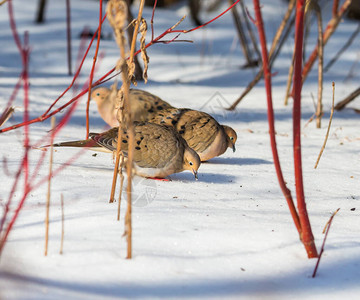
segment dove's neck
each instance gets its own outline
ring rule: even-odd
[[[106,100],[102,100],[97,103],[98,109],[98,111],[100,115],[106,123],[110,125],[111,127],[115,127],[119,125],[119,124],[116,117],[117,115],[116,107],[115,106],[113,102]]]
[[[223,129],[222,131],[221,128],[218,131],[214,140],[207,149],[201,153],[199,153],[199,154],[201,161],[205,161],[222,154],[226,151],[227,147],[227,139]]]

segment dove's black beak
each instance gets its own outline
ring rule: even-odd
[[[237,151],[236,150],[235,144],[233,144],[232,147],[233,152]]]
[[[198,176],[197,171],[196,172],[193,168],[192,171],[194,175],[196,180],[198,180]]]

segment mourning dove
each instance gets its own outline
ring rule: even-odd
[[[198,154],[202,162],[205,161],[224,153],[228,147],[233,149],[235,153],[235,143],[237,139],[237,134],[231,127],[219,124],[215,119],[208,114],[204,112],[183,108],[179,109],[171,108],[160,112],[153,118],[148,121],[158,124],[166,125],[174,127],[187,142],[190,148],[194,149]]]
[[[130,89],[129,95],[132,115],[132,120],[141,122],[146,121],[156,115],[160,111],[168,108],[172,108],[172,106],[158,97],[148,92],[142,90],[134,89]],[[110,97],[111,91],[109,88],[104,87],[100,87],[93,90],[91,94],[91,98],[96,102],[99,114],[107,124],[113,127],[119,126],[119,123],[117,119],[117,114],[116,101],[115,97]]]
[[[156,124],[143,122],[135,122],[134,127],[135,134],[134,165],[135,174],[144,177],[163,178],[173,173],[177,173],[186,170],[191,170],[197,180],[197,171],[200,165],[200,159],[196,152],[188,146],[186,142],[173,128]],[[90,133],[90,139],[78,141],[59,143],[52,145],[56,147],[88,147],[98,151],[113,152],[117,150],[118,126],[100,134],[94,133]],[[127,158],[129,136],[127,130],[123,128],[121,150]]]

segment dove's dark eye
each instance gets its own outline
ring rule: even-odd
[[[190,161],[189,163],[191,167],[193,165],[194,164]]]
[[[233,140],[235,138],[231,137],[230,136],[230,140]]]
[[[100,96],[100,93],[95,94],[98,96]]]

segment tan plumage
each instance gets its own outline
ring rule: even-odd
[[[180,172],[184,170],[190,170],[197,178],[197,171],[200,165],[200,159],[196,152],[188,146],[185,140],[171,127],[148,123],[140,123],[136,122],[134,127],[135,133],[134,166],[135,174],[145,177],[150,177],[163,178],[173,173]],[[54,144],[57,147],[90,147],[94,150],[104,150],[110,152],[116,151],[118,136],[118,126],[100,134],[92,133],[90,135],[91,139],[71,142],[66,142]],[[122,137],[122,141],[121,148],[126,158],[128,149],[128,142],[129,138],[127,130],[123,128]]]
[[[237,137],[236,133],[230,126],[221,125],[212,117],[208,114],[204,112],[188,109],[181,108],[183,109],[170,108],[159,112],[156,116],[148,121],[158,124],[166,125],[174,127],[187,142],[190,148],[194,149],[198,154],[202,162],[205,161],[224,153],[228,147],[232,148],[235,152],[235,144]]]
[[[158,97],[148,92],[142,90],[134,89],[130,89],[129,95],[131,108],[132,118],[133,121],[138,121],[140,122],[145,121],[154,116],[160,111],[168,108],[172,108],[172,106]],[[91,98],[96,102],[99,114],[108,125],[115,127],[119,125],[117,118],[117,113],[115,97],[110,97],[111,91],[109,88],[104,87],[100,87],[93,90],[91,94]]]

